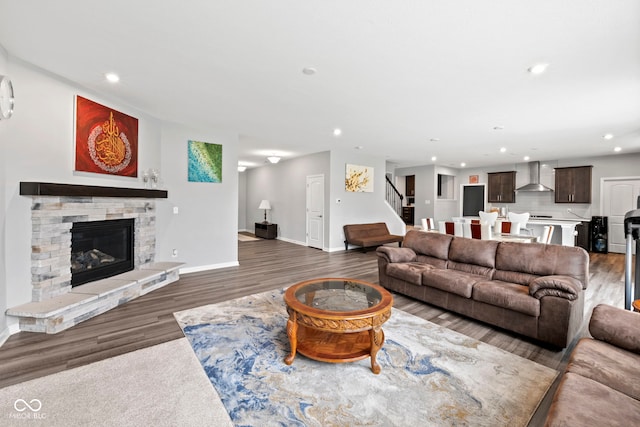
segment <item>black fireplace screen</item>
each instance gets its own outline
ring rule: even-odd
[[[71,230],[72,238],[71,270],[72,276],[71,285],[74,286],[109,277],[134,269],[133,253],[134,241],[134,219],[119,219],[102,221],[80,222],[74,223]]]

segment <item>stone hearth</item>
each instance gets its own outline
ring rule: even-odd
[[[167,198],[167,191],[41,183],[21,183],[20,194],[33,197],[31,210],[32,230],[31,272],[32,278],[32,302],[7,310],[7,315],[19,318],[20,330],[36,332],[55,333],[179,279],[178,269],[183,263],[167,262],[155,262],[155,197]],[[71,288],[71,231],[72,223],[115,219],[134,218],[134,269],[135,270]]]

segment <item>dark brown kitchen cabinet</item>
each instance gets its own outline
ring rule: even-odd
[[[504,172],[488,173],[488,202],[501,203],[515,203],[515,171]]]
[[[406,181],[405,183],[406,189],[405,187],[406,195],[409,196],[415,196],[415,175],[405,176]]]
[[[406,224],[410,225],[414,225],[414,207],[410,207],[404,206],[402,209],[402,219],[405,223]]]
[[[555,168],[555,203],[591,203],[592,197],[592,166],[582,166],[578,167],[571,167]]]

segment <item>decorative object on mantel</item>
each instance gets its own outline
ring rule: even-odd
[[[137,177],[138,161],[138,119],[112,109],[82,97],[76,95],[76,152],[75,171],[107,174],[132,177]]]
[[[263,209],[264,211],[264,219],[263,224],[269,224],[269,222],[267,220],[267,210],[269,210],[271,209],[270,202],[267,200],[262,200],[260,204],[258,209]]]
[[[209,182],[218,183],[222,182],[222,145],[196,141],[188,140],[188,182]]]
[[[151,168],[143,172],[143,180],[145,188],[152,188],[154,189],[158,187],[160,178],[159,172],[155,169]]]
[[[373,192],[374,167],[346,164],[345,190],[349,192]]]
[[[20,182],[20,189],[19,194],[25,196],[56,196],[93,197],[116,197],[139,198],[167,198],[169,193],[165,190],[128,188],[97,186],[80,185],[56,183],[28,182]]]

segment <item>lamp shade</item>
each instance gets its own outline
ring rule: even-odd
[[[270,202],[267,200],[262,200],[260,203],[259,208],[257,209],[261,209],[270,210],[271,209]]]

